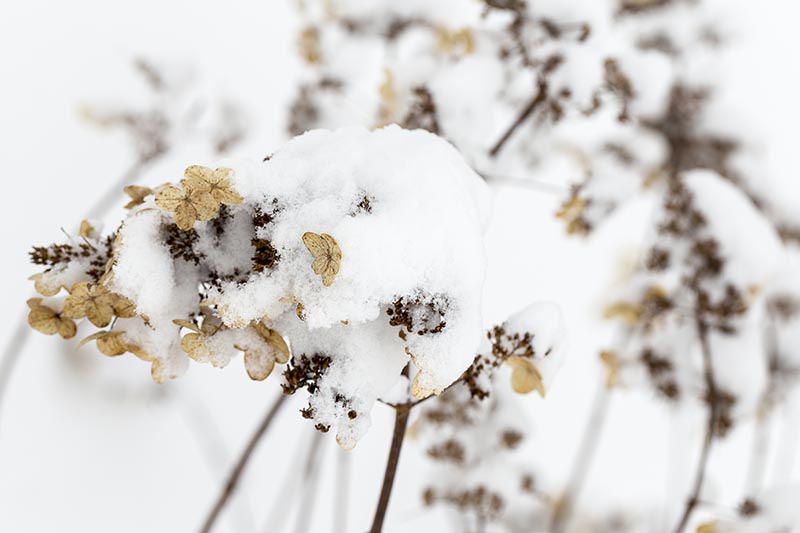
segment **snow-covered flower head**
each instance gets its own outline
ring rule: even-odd
[[[115,234],[103,240],[94,234],[81,237],[82,242],[36,249],[33,260],[51,267],[34,280],[45,296],[55,296],[63,286],[70,292],[60,311],[36,300],[32,305],[41,331],[71,336],[70,319],[88,317],[97,328],[111,327],[90,337],[104,353],[116,355],[127,350],[151,362],[155,381],[177,377],[186,370],[190,358],[222,367],[241,351],[250,377],[263,380],[276,364],[291,360],[284,388],[288,393],[306,386],[312,394],[306,414],[323,430],[335,425],[340,444],[351,448],[368,427],[372,404],[399,382],[403,368],[411,362],[411,393],[419,399],[440,392],[461,376],[473,359],[481,338],[481,300],[485,263],[483,233],[488,220],[487,188],[451,145],[427,132],[390,127],[371,132],[360,128],[306,133],[258,164],[232,163],[214,169],[195,165],[188,167],[181,183],[129,190],[131,212]]]

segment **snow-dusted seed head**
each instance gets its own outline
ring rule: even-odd
[[[126,351],[152,362],[153,377],[158,382],[183,374],[190,359],[223,367],[240,351],[251,378],[266,379],[275,364],[290,361],[284,388],[289,393],[306,386],[312,394],[306,413],[322,430],[335,425],[340,445],[351,448],[368,427],[372,403],[397,384],[404,367],[411,362],[411,391],[416,398],[437,394],[461,376],[472,361],[481,338],[481,295],[484,277],[483,233],[488,219],[487,188],[450,145],[430,133],[390,127],[371,132],[361,129],[310,132],[295,139],[261,164],[233,163],[215,168],[188,166],[181,182],[154,188],[128,187],[130,214],[115,233],[103,240],[89,222],[73,243],[35,249],[33,259],[49,269],[35,276],[36,287],[44,296],[55,297],[62,287],[70,293],[62,307],[58,300],[31,300],[31,324],[42,332],[72,337],[75,319],[86,317],[96,328],[107,328],[89,336],[103,353],[116,356]]]

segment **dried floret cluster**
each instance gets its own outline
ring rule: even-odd
[[[184,353],[198,362],[209,362],[217,366],[226,366],[234,350],[243,352],[246,370],[252,379],[263,380],[270,374],[275,362],[285,363],[289,357],[289,347],[279,334],[258,320],[235,332],[223,324],[211,306],[203,304],[204,286],[222,282],[201,260],[205,257],[198,249],[200,236],[194,227],[197,222],[211,220],[225,224],[224,206],[241,204],[244,200],[232,188],[229,169],[192,166],[186,169],[180,188],[167,184],[155,189],[139,186],[129,186],[124,189],[130,200],[125,207],[134,211],[131,216],[158,216],[157,240],[167,249],[176,265],[191,265],[203,272],[204,278],[194,290],[195,308],[171,320],[173,333]],[[176,368],[168,366],[170,358],[159,351],[158,340],[164,334],[150,315],[137,310],[136,302],[111,289],[115,284],[115,268],[124,247],[125,222],[115,233],[102,238],[95,222],[83,221],[74,242],[34,248],[31,255],[33,263],[48,266],[47,270],[32,276],[37,292],[49,299],[35,298],[29,300],[29,322],[34,329],[46,334],[59,334],[66,339],[77,333],[76,320],[85,319],[98,330],[84,338],[80,345],[95,341],[99,352],[115,357],[128,352],[152,364],[153,379],[158,382],[175,375]],[[56,298],[62,290],[68,294],[65,298]],[[148,205],[148,200],[155,204],[155,208]],[[180,331],[188,332],[181,338]]]

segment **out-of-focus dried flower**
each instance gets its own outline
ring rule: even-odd
[[[606,371],[606,387],[610,389],[618,385],[619,383],[619,378],[620,362],[619,358],[615,352],[606,350],[600,352],[599,357]]]
[[[135,185],[130,185],[123,188],[124,192],[132,199],[123,207],[126,209],[131,209],[144,203],[146,197],[152,195],[154,191],[147,187]]]
[[[525,358],[517,356],[511,356],[504,362],[512,368],[511,385],[515,392],[522,394],[526,394],[536,390],[542,397],[546,396],[541,374],[533,364]]]
[[[310,65],[315,65],[319,64],[321,57],[321,49],[319,31],[316,27],[310,26],[303,29],[300,33],[298,41],[298,45],[301,57]]]

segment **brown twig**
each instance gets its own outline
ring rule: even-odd
[[[717,422],[717,404],[718,390],[714,375],[710,346],[708,340],[708,333],[707,326],[698,317],[697,322],[698,337],[700,341],[703,365],[703,374],[709,406],[709,410],[706,427],[700,454],[691,491],[684,508],[675,528],[673,529],[674,533],[682,533],[686,527],[693,513],[700,501],[700,496],[704,483],[709,457],[713,442],[715,429]]]
[[[387,511],[393,485],[398,465],[401,450],[407,427],[411,407],[407,405],[397,405],[395,408],[395,421],[394,430],[381,491],[370,532],[371,533],[381,533],[385,516]]]
[[[270,407],[265,416],[248,442],[245,448],[230,473],[227,480],[220,493],[214,505],[208,514],[201,529],[201,533],[209,533],[212,529],[219,515],[234,492],[237,486],[242,474],[259,442],[264,435],[287,398],[285,394],[280,394]]]
[[[538,92],[498,140],[489,151],[489,155],[493,158],[497,156],[507,142],[513,135],[516,131],[546,99],[548,90],[547,82],[541,77],[538,82]]]
[[[601,382],[593,400],[590,414],[582,435],[580,444],[573,463],[564,492],[555,505],[549,529],[552,533],[560,533],[566,529],[591,467],[606,418],[610,401],[611,392],[604,382]]]

